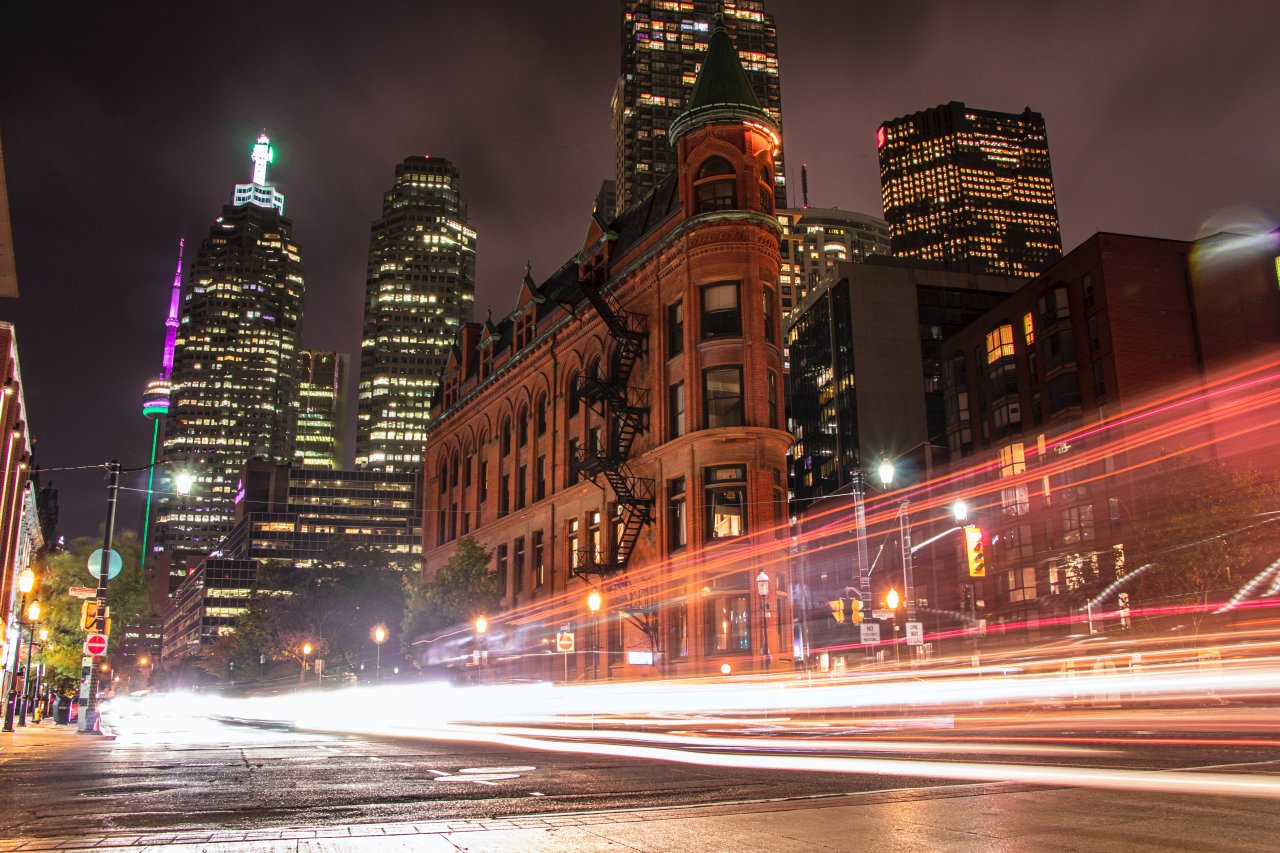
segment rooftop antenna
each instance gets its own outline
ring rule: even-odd
[[[805,210],[809,207],[808,190],[807,164],[802,164],[801,174],[802,194],[802,205]]]

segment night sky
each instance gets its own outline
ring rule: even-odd
[[[0,301],[0,317],[16,323],[31,428],[45,469],[121,459],[126,466],[146,463],[151,429],[140,413],[140,393],[160,367],[164,318],[179,236],[198,245],[237,182],[249,181],[251,141],[265,126],[278,153],[268,178],[283,191],[306,268],[305,346],[358,354],[368,232],[400,159],[416,152],[448,157],[458,165],[478,241],[477,319],[512,310],[526,258],[540,281],[579,249],[599,182],[614,175],[609,100],[619,68],[619,4],[610,0],[313,4],[312,3],[10,3],[0,20],[0,109],[21,298]],[[1280,5],[1272,2],[935,3],[771,0],[779,31],[785,144],[793,206],[799,204],[800,163],[809,164],[811,204],[882,214],[873,134],[880,121],[952,100],[1013,113],[1029,105],[1046,117],[1065,247],[1070,250],[1098,229],[1184,239],[1242,221],[1280,216],[1280,66],[1273,55]],[[48,474],[61,491],[61,531],[69,537],[96,533],[104,509],[102,478],[91,471]],[[118,526],[136,528],[140,509],[126,503]]]

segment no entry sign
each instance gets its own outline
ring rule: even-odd
[[[107,649],[108,641],[106,636],[101,634],[92,634],[86,638],[83,647],[84,654],[94,656],[99,656],[105,653]]]
[[[556,643],[557,651],[565,653],[573,652],[575,649],[575,637],[573,632],[563,631],[556,634]]]

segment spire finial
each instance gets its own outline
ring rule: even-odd
[[[266,166],[274,161],[274,150],[270,145],[270,141],[265,130],[258,137],[252,151],[251,157],[253,165],[252,183],[266,186]]]

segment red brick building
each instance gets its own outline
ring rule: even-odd
[[[792,661],[792,633],[786,553],[785,453],[792,439],[783,427],[779,233],[772,187],[778,128],[752,92],[726,31],[715,32],[687,108],[670,128],[679,166],[652,193],[611,221],[595,215],[580,253],[539,285],[526,272],[513,312],[503,320],[465,326],[443,377],[426,449],[423,528],[425,571],[434,573],[467,535],[494,553],[494,568],[506,578],[505,613],[489,615],[489,666],[513,675],[575,679],[690,674],[719,670],[725,662],[738,672]],[[566,655],[552,651],[555,633],[567,624],[576,630],[576,650]],[[588,592],[600,590],[604,605],[595,616],[588,611]]]
[[[1023,623],[1034,636],[1041,619],[1080,610],[1103,586],[1136,567],[1125,564],[1133,549],[1133,519],[1143,517],[1148,481],[1157,460],[1214,459],[1257,466],[1261,455],[1232,459],[1221,433],[1241,434],[1253,449],[1275,446],[1256,426],[1276,418],[1276,408],[1242,410],[1239,393],[1204,396],[1205,388],[1221,389],[1221,376],[1280,353],[1280,293],[1276,288],[1275,238],[1261,252],[1233,252],[1210,270],[1197,255],[1228,237],[1190,243],[1099,232],[943,346],[948,445],[978,511],[974,520],[987,533],[987,576],[958,588],[974,597],[954,604],[1001,621]],[[1123,595],[1109,599],[1110,608],[1125,604]],[[953,566],[965,564],[958,548]]]

